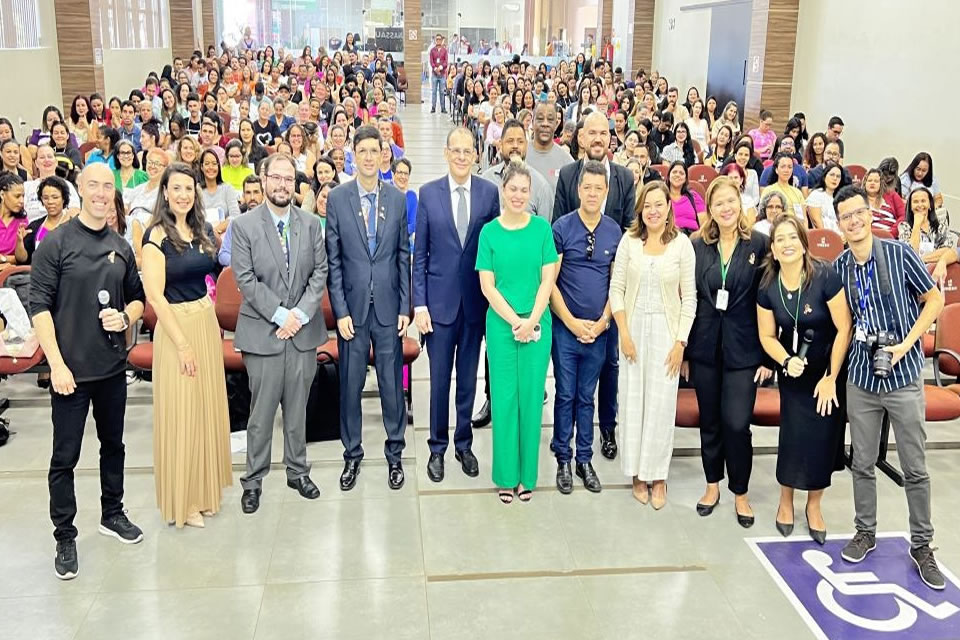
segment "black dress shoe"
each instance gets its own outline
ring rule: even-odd
[[[752,515],[744,515],[737,511],[735,505],[735,510],[737,521],[740,526],[744,528],[748,528],[752,527],[755,522],[755,517]]]
[[[388,463],[388,486],[393,490],[399,490],[404,484],[405,478],[401,462],[397,461],[398,462]]]
[[[259,509],[260,501],[261,489],[247,489],[243,490],[241,498],[241,505],[243,513],[248,514],[254,513]]]
[[[349,491],[355,486],[360,470],[360,460],[358,459],[345,460],[344,468],[340,478],[340,487],[342,491]]]
[[[477,459],[471,450],[455,451],[455,459],[460,462],[464,474],[470,477],[477,477],[479,474],[479,467]]]
[[[437,453],[431,453],[427,465],[427,473],[428,477],[431,481],[439,483],[444,479],[444,463],[443,454]]]
[[[556,485],[559,492],[565,495],[571,494],[573,490],[573,479],[570,462],[559,462],[558,465],[556,477]]]
[[[585,488],[592,493],[598,493],[601,491],[602,487],[598,477],[590,462],[576,464],[576,475],[582,479]]]
[[[601,431],[601,453],[604,458],[611,460],[616,458],[618,450],[614,432],[608,432]]]
[[[826,541],[827,534],[827,530],[823,530],[813,529],[809,524],[809,517],[805,508],[805,514],[807,521],[808,531],[811,538],[820,545],[824,545]]]
[[[776,519],[775,525],[778,532],[784,537],[789,537],[792,533],[794,529],[794,523],[783,523]]]
[[[307,475],[291,480],[287,479],[287,486],[297,491],[303,498],[312,500],[317,499],[320,495],[320,490]]]
[[[696,505],[696,510],[699,516],[703,517],[710,516],[720,502],[720,497],[712,504],[706,504],[698,502]]]
[[[491,422],[491,417],[490,400],[487,398],[479,411],[472,417],[471,424],[472,428],[482,428],[488,426]]]

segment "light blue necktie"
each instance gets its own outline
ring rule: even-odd
[[[369,252],[371,256],[375,253],[377,245],[376,232],[376,194],[371,193],[364,196],[369,204],[367,216],[367,236]]]

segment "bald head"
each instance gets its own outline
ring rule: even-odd
[[[593,112],[584,119],[584,124],[581,132],[584,146],[586,150],[587,157],[591,160],[602,161],[607,158],[607,153],[610,142],[609,122],[606,116],[599,112]]]
[[[105,224],[107,213],[114,203],[115,187],[114,176],[108,165],[104,163],[87,164],[82,171],[78,180],[78,190],[81,197],[81,216],[85,224],[92,228],[101,228]]]

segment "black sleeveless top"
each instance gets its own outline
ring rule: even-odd
[[[161,250],[165,257],[166,269],[166,277],[164,295],[169,303],[174,304],[195,301],[207,296],[206,276],[215,273],[216,265],[216,256],[201,252],[200,240],[195,238],[190,247],[179,253],[166,236],[159,246],[150,240],[144,240],[144,244],[150,244]],[[215,245],[212,226],[206,223],[205,231]],[[144,237],[149,237],[151,229],[148,229]]]

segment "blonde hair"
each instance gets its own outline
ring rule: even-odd
[[[701,229],[701,237],[706,244],[712,244],[719,241],[720,233],[719,227],[713,217],[711,209],[715,194],[721,189],[729,188],[736,194],[738,211],[737,228],[741,239],[749,240],[751,236],[751,228],[742,206],[741,194],[739,189],[729,176],[719,176],[712,181],[706,190],[706,208],[709,218],[707,222]]]

